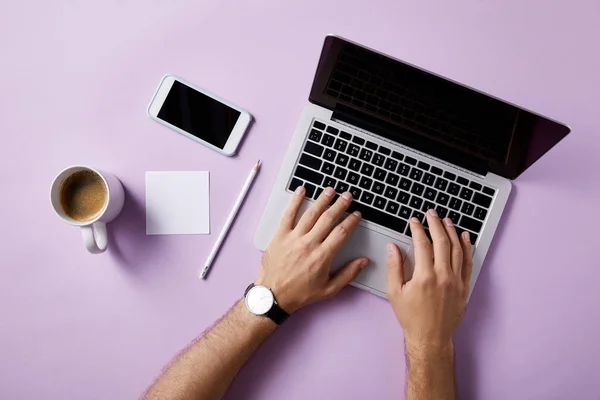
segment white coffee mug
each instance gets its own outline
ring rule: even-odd
[[[57,175],[52,184],[51,191],[51,202],[55,212],[60,218],[69,224],[80,227],[82,232],[84,244],[88,251],[93,254],[103,253],[106,250],[108,245],[106,224],[116,218],[123,208],[125,196],[123,186],[116,176],[98,170],[87,166],[73,166],[65,169]],[[95,218],[84,222],[73,219],[67,215],[61,204],[60,197],[61,187],[64,181],[70,176],[79,171],[90,171],[96,174],[103,180],[106,190],[106,200],[101,210]]]

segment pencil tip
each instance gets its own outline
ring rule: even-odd
[[[255,171],[259,171],[258,170],[261,164],[261,160],[259,159],[255,165],[254,168]]]

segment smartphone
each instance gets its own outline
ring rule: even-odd
[[[246,111],[198,87],[171,74],[164,76],[152,99],[147,111],[149,116],[160,123],[224,155],[231,156],[235,153],[252,119],[251,115]]]

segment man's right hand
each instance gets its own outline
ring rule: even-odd
[[[428,351],[437,351],[445,349],[452,349],[452,336],[463,317],[469,292],[472,264],[472,250],[467,231],[459,238],[451,220],[447,218],[441,221],[434,210],[429,210],[426,214],[433,245],[426,235],[423,226],[415,217],[410,220],[415,259],[414,275],[410,281],[405,281],[401,254],[397,246],[391,243],[388,246],[388,268],[387,293],[396,315],[404,331],[407,354],[423,354]]]

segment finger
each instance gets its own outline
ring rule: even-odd
[[[327,187],[320,195],[314,203],[304,213],[301,217],[296,226],[295,230],[302,234],[305,234],[311,230],[319,218],[327,208],[332,199],[333,195],[335,194],[335,190],[331,187]]]
[[[451,268],[450,249],[451,251],[450,241],[441,221],[438,216],[437,212],[433,209],[429,209],[426,214],[430,232],[433,243],[434,258],[435,260],[434,267],[440,269],[440,271],[449,272]]]
[[[455,228],[451,219],[446,217],[443,221],[444,227],[451,244],[451,267],[457,277],[461,278],[463,259],[463,252],[461,242],[458,236]]]
[[[423,227],[417,218],[414,217],[410,219],[410,227],[413,240],[413,246],[415,258],[415,264],[414,275],[416,276],[432,272],[433,268],[433,252],[431,243],[426,235]]]
[[[314,240],[323,241],[330,233],[335,226],[339,223],[340,219],[351,203],[352,199],[351,193],[345,191],[331,207],[320,216],[309,234]]]
[[[463,257],[462,272],[462,279],[465,286],[470,284],[471,277],[473,265],[472,252],[472,246],[470,240],[469,232],[463,232],[460,239],[462,246]]]
[[[337,252],[338,252],[347,240],[350,235],[358,225],[362,217],[360,212],[356,211],[347,216],[344,220],[335,227],[323,242],[323,246],[332,258]]]
[[[368,258],[363,257],[352,260],[343,267],[336,271],[331,277],[325,289],[325,297],[330,297],[338,293],[341,289],[349,284],[365,267],[369,265],[370,261]]]
[[[291,198],[286,209],[283,214],[279,227],[279,231],[289,231],[293,229],[295,224],[296,218],[301,205],[304,199],[305,193],[305,189],[302,185],[296,188],[294,193]]]
[[[405,282],[404,277],[403,260],[402,255],[399,249],[396,244],[392,243],[388,243],[387,247],[388,251],[387,270],[387,291],[388,297],[392,293],[401,289]]]

